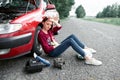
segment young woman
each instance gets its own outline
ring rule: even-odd
[[[42,22],[41,29],[38,35],[38,39],[41,44],[44,51],[47,55],[52,57],[56,57],[62,54],[65,50],[71,46],[73,49],[74,50],[80,55],[83,57],[84,57],[85,61],[86,64],[97,65],[101,65],[102,63],[101,61],[97,60],[96,59],[92,57],[92,52],[95,51],[91,48],[86,47],[82,42],[78,40],[76,36],[72,34],[72,35],[69,36],[65,39],[59,44],[55,39],[53,35],[55,33],[63,27],[59,24],[59,23],[54,20],[50,18],[45,17]],[[53,24],[57,26],[54,27],[52,26]]]

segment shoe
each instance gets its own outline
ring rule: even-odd
[[[83,49],[83,51],[84,51],[86,56],[92,57],[92,54],[90,50],[88,49]]]
[[[94,65],[99,66],[97,65],[102,65],[102,62],[94,58],[89,59],[91,60],[86,60],[85,63],[90,65]]]
[[[92,52],[90,53],[96,53],[97,51],[95,49],[90,48],[88,49]]]

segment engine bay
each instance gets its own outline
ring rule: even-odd
[[[7,19],[7,21],[10,20],[14,19],[14,18],[19,16],[29,11],[26,11],[26,8],[18,8],[20,9],[16,8],[6,8],[0,7],[0,23],[2,23],[6,22]]]
[[[11,20],[12,20],[17,17],[25,13],[26,13],[35,8],[35,5],[34,5],[29,2],[30,0],[29,1],[25,0],[2,0],[4,1],[0,1],[0,25],[2,23],[6,23]]]

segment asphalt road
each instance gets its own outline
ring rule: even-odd
[[[62,29],[56,37],[59,43],[60,42],[65,38],[71,34],[75,34],[78,38],[88,46],[93,48],[97,50],[97,53],[93,55],[96,58],[102,61],[103,63],[104,64],[100,66],[96,66],[86,65],[83,60],[77,60],[75,56],[77,54],[71,47],[60,56],[61,57],[66,60],[64,61],[66,62],[63,69],[61,70],[53,67],[53,59],[55,58],[50,58],[46,56],[43,53],[41,56],[46,59],[47,59],[51,62],[51,66],[49,67],[43,68],[42,72],[39,72],[31,74],[27,74],[24,72],[24,68],[26,61],[33,57],[27,57],[25,56],[14,59],[8,60],[0,61],[0,80],[120,80],[120,26],[116,26],[108,24],[100,23],[96,22],[86,21],[74,18],[69,18],[65,20],[61,22],[61,23],[63,27]]]

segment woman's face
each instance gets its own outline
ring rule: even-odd
[[[44,22],[42,22],[43,26],[43,28],[47,31],[51,28],[52,24],[52,20],[51,22],[48,18],[48,20]]]

